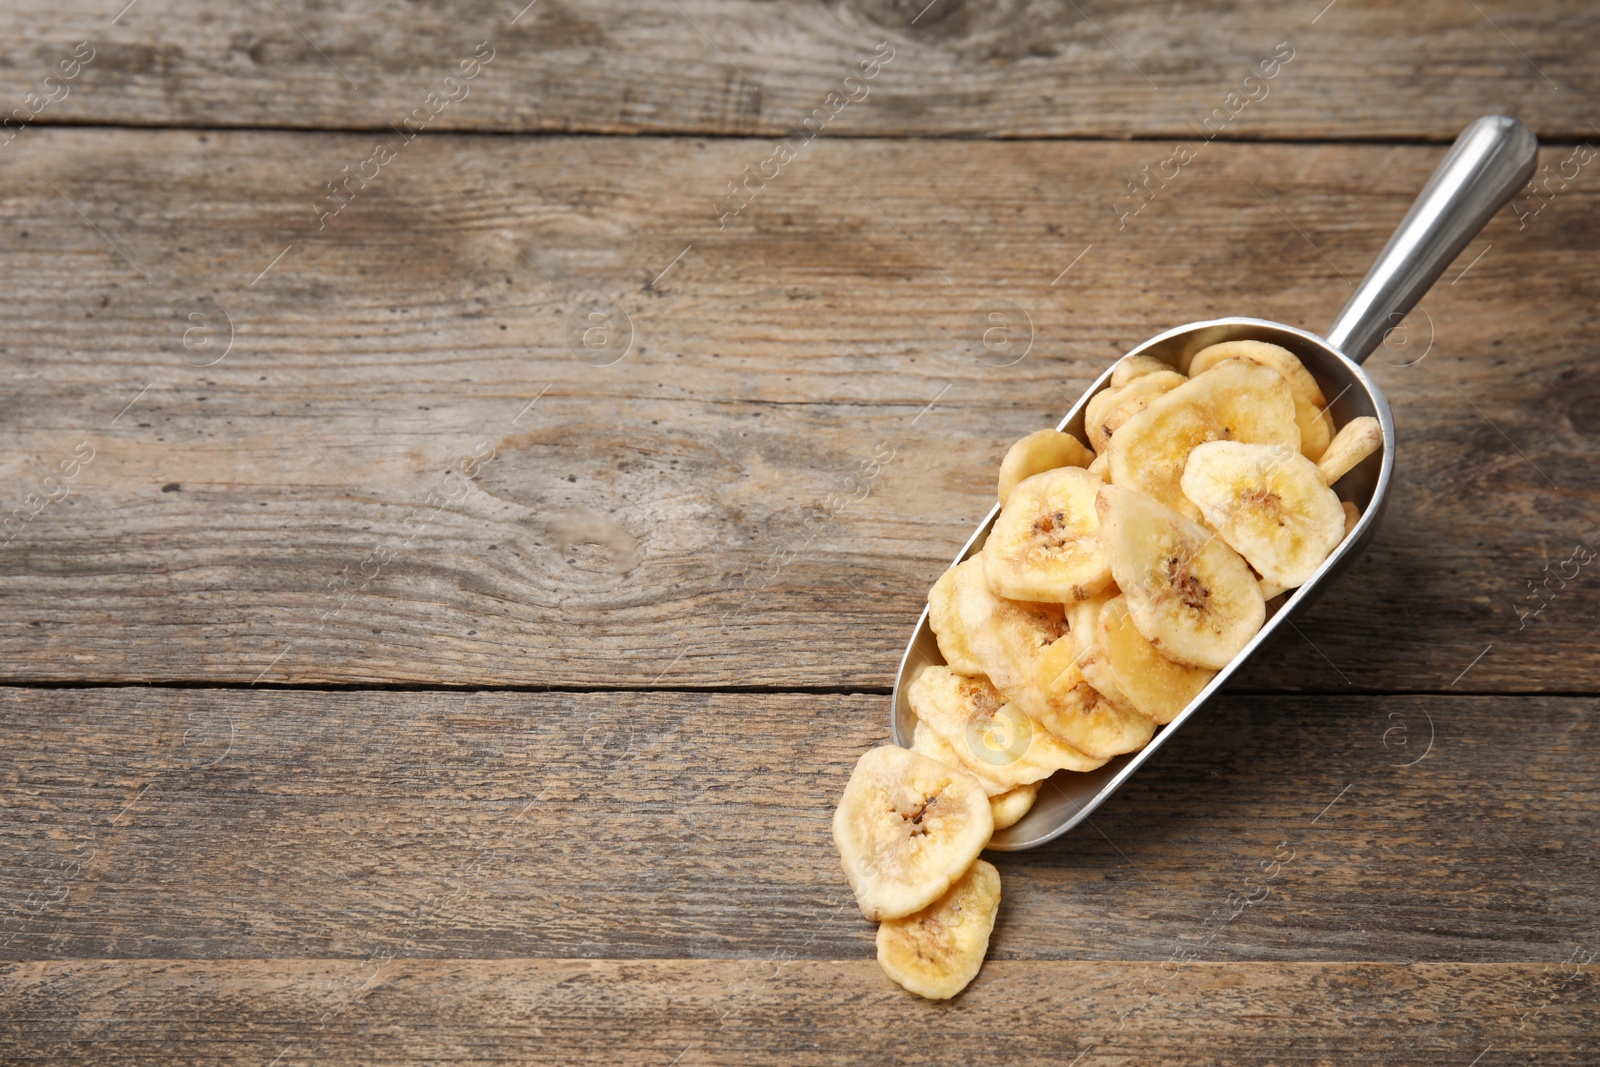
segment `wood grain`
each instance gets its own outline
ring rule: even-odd
[[[766,151],[760,141],[447,137],[415,142],[321,231],[312,207],[322,181],[371,152],[369,136],[37,130],[11,159],[11,192],[0,207],[0,262],[9,302],[0,482],[17,508],[84,443],[94,454],[72,483],[0,549],[0,671],[10,680],[570,686],[885,687],[926,590],[990,504],[994,468],[1009,441],[1054,419],[1107,360],[1160,329],[1209,315],[1245,312],[1317,328],[1329,320],[1437,160],[1434,147],[1214,145],[1120,230],[1112,206],[1126,178],[1171,151],[1163,144],[840,141],[814,147],[721,230],[710,207],[717,187]],[[1595,366],[1594,170],[1492,222],[1394,344],[1368,364],[1394,401],[1402,455],[1387,523],[1366,558],[1247,682],[1248,688],[1593,692],[1600,660],[1589,625],[1597,605],[1593,570],[1560,567],[1580,541],[1600,545],[1594,521],[1600,385]],[[628,316],[633,346],[618,362],[581,344],[597,300]],[[1034,333],[1025,359],[979,344],[992,300]]]
[[[673,693],[478,694],[173,690],[0,690],[0,774],[0,897],[7,905],[0,959],[311,957],[871,958],[873,928],[856,913],[830,837],[831,811],[857,756],[886,737],[886,697]],[[993,959],[1165,960],[1175,952],[1210,961],[1559,961],[1575,944],[1594,948],[1593,905],[1600,875],[1590,823],[1600,796],[1593,699],[1496,697],[1226,698],[1172,741],[1087,825],[1051,847],[997,856],[1006,898],[991,951]]]
[[[1215,110],[1253,95],[1221,131],[1229,138],[1424,138],[1447,141],[1479,114],[1510,109],[1550,139],[1592,139],[1595,83],[1590,44],[1600,26],[1592,3],[1558,0],[1530,7],[1494,0],[1475,5],[1435,0],[1388,6],[1362,0],[1131,5],[1095,0],[1063,5],[1037,0],[909,0],[699,0],[638,4],[617,0],[515,2],[366,0],[330,6],[298,0],[218,8],[201,0],[111,5],[24,0],[0,11],[0,101],[50,122],[386,130],[420,106],[482,41],[495,55],[458,103],[438,107],[431,129],[788,136],[836,93],[859,96],[826,124],[828,136],[1094,137],[1190,137]],[[93,50],[90,62],[70,82],[40,84],[83,41]],[[870,82],[844,83],[883,42],[893,59]],[[1264,84],[1244,81],[1284,43],[1293,59]],[[40,107],[28,94],[44,91],[59,98]]]
[[[1186,964],[1174,968],[1115,962],[993,962],[959,1000],[932,1005],[895,988],[870,961],[648,961],[543,960],[350,962],[229,960],[204,962],[70,961],[14,965],[0,970],[0,1049],[12,1063],[168,1063],[177,1060],[226,1064],[405,1063],[905,1064],[1010,1063],[1336,1065],[1364,1062],[1440,1065],[1593,1062],[1595,986],[1593,971],[1535,964]]]

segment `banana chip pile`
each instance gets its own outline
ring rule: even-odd
[[[1153,356],[1127,356],[1084,411],[1090,448],[1070,434],[1043,429],[1015,443],[1000,466],[998,491],[1002,508],[980,552],[941,575],[929,593],[929,620],[945,663],[924,668],[909,684],[908,700],[918,719],[911,749],[879,747],[861,756],[836,810],[832,831],[863,916],[878,923],[878,959],[885,972],[911,992],[930,998],[954,997],[978,974],[1001,901],[998,871],[977,857],[994,834],[1027,814],[1044,780],[1057,771],[1090,771],[1120,754],[1139,750],[1233,660],[1264,624],[1268,601],[1306,582],[1355,525],[1359,512],[1330,486],[1383,444],[1379,423],[1363,415],[1336,431],[1318,383],[1290,351],[1264,342],[1236,341],[1211,346],[1193,356],[1187,377]]]

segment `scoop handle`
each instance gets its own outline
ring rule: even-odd
[[[1357,363],[1363,362],[1390,329],[1401,321],[1488,220],[1526,184],[1536,167],[1538,143],[1534,133],[1512,116],[1494,115],[1477,119],[1460,134],[1326,335],[1327,341]]]

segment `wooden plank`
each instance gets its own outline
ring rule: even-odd
[[[886,698],[797,694],[614,693],[506,694],[154,690],[3,690],[0,783],[0,897],[7,905],[0,958],[414,957],[867,958],[874,929],[856,913],[830,838],[831,811],[858,754],[886,737]],[[1357,962],[1560,960],[1574,943],[1593,947],[1597,878],[1589,828],[1600,794],[1593,699],[1520,697],[1513,716],[1499,697],[1257,697],[1224,700],[1174,740],[1085,827],[1046,849],[996,856],[1006,896],[992,951],[995,959],[1168,959]]]
[[[13,1063],[389,1063],[890,1064],[1005,1063],[1276,1064],[1325,1065],[1399,1061],[1411,1064],[1593,1063],[1595,984],[1592,970],[1557,964],[1422,965],[1189,964],[1167,969],[1140,963],[994,961],[956,1002],[918,1001],[891,984],[871,961],[652,961],[552,960],[396,961],[377,968],[353,962],[220,961],[64,961],[0,969],[0,1048]]]
[[[1354,0],[1338,3],[1206,2],[1154,8],[1092,0],[1079,4],[857,3],[684,0],[668,5],[605,0],[495,4],[442,0],[421,10],[400,0],[370,0],[331,7],[299,0],[218,8],[197,0],[123,6],[24,0],[0,11],[0,39],[7,41],[0,99],[36,124],[49,122],[386,129],[413,113],[431,129],[790,136],[809,119],[832,135],[1005,137],[1124,136],[1194,137],[1198,128],[1236,137],[1450,139],[1471,117],[1509,108],[1550,138],[1590,140],[1591,50],[1600,17],[1584,0],[1557,0],[1529,8],[1497,0],[1475,6],[1428,0],[1398,7]],[[493,57],[466,82],[444,82],[476,55]],[[868,80],[859,76],[875,55],[888,58]],[[43,83],[65,61],[74,78]]]
[[[324,181],[371,150],[361,136],[40,130],[13,157],[0,226],[0,265],[9,299],[0,465],[11,508],[42,509],[0,549],[0,670],[11,681],[393,682],[458,685],[886,687],[925,592],[990,504],[994,468],[1009,441],[1054,419],[1106,362],[1156,331],[1203,316],[1245,312],[1319,328],[1331,317],[1439,157],[1435,147],[1215,145],[1119,230],[1124,180],[1173,150],[1165,144],[834,141],[799,159],[720,230],[712,205],[718,188],[766,151],[759,141],[467,138],[419,140],[320,230],[312,207]],[[1589,624],[1597,605],[1594,567],[1563,567],[1580,541],[1595,545],[1599,392],[1589,320],[1600,286],[1587,265],[1600,234],[1591,169],[1496,219],[1428,299],[1405,336],[1369,364],[1395,403],[1401,455],[1390,514],[1370,553],[1246,684],[1256,688],[1593,692],[1600,658]],[[1034,338],[1024,359],[980,344],[994,301]],[[594,313],[616,327],[613,349],[583,346]],[[68,485],[58,480],[80,447],[94,453]]]

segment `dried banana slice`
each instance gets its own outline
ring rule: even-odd
[[[1064,467],[1087,467],[1095,459],[1095,454],[1075,437],[1053,429],[1045,429],[1027,435],[1011,446],[1001,464],[998,481],[998,500],[1003,506],[1017,485],[1026,479],[1040,473]]]
[[[1099,596],[1068,607],[1069,634],[1074,652],[1074,661],[1085,680],[1114,705],[1124,708],[1132,707],[1109,668],[1104,647],[1099,636],[1097,622],[1104,605],[1121,593],[1113,584],[1109,590]]]
[[[960,676],[943,667],[930,666],[917,673],[908,690],[908,700],[919,721],[944,740],[963,768],[1009,788],[1038,781],[1057,769],[1092,770],[1106,762],[1090,758],[1057,740],[1026,712],[1006,701],[985,679]]]
[[[1085,430],[1091,444],[1097,453],[1107,452],[1112,435],[1132,417],[1145,409],[1156,398],[1185,383],[1187,377],[1169,369],[1137,377],[1121,388],[1104,390],[1091,399],[1085,409]]]
[[[1046,652],[1038,664],[1036,690],[1025,697],[1019,695],[1017,702],[1051,734],[1074,749],[1102,759],[1141,749],[1154,733],[1154,723],[1127,704],[1116,702],[1086,680],[1076,660],[1074,639],[1070,636],[1061,639]]]
[[[1326,406],[1326,400],[1316,380],[1293,353],[1280,345],[1252,340],[1238,340],[1214,344],[1197,352],[1190,360],[1189,377],[1195,377],[1229,359],[1244,359],[1278,371],[1295,394],[1303,397],[1319,408]]]
[[[1284,588],[1295,588],[1305,583],[1344,537],[1345,516],[1337,495],[1327,486],[1318,467],[1298,451],[1281,446],[1215,440],[1198,446],[1190,454],[1181,482],[1185,495],[1199,507],[1207,523],[1266,580]]]
[[[1001,897],[1000,877],[994,866],[978,859],[938,901],[916,914],[881,923],[876,940],[879,964],[886,974],[909,991],[928,999],[948,999],[960,993],[978,973],[985,958]]]
[[[1296,356],[1286,348],[1270,343],[1246,340],[1219,343],[1202,350],[1191,359],[1190,374],[1195,376],[1230,358],[1245,359],[1276,370],[1283,376],[1294,395],[1296,418],[1301,434],[1301,452],[1314,462],[1322,455],[1334,433],[1333,421],[1326,410],[1328,405],[1324,395],[1315,379]]]
[[[1103,482],[1109,483],[1110,476],[1109,469],[1109,453],[1102,453],[1085,469]]]
[[[891,745],[871,749],[859,759],[833,817],[833,835],[847,876],[864,916],[874,921],[910,915],[939,899],[973,862],[993,834],[993,817],[987,798],[972,776],[916,753]]]
[[[1082,468],[1068,467],[1035,475],[1021,482],[1012,492],[989,533],[982,550],[984,576],[995,594],[1016,600],[1062,602],[1083,599],[1105,588],[1112,576],[1095,534],[1099,522],[1093,502],[1102,482]]]
[[[974,557],[946,571],[929,591],[929,623],[946,664],[959,674],[980,675],[984,673],[981,665],[974,656],[961,619],[955,592],[959,572],[964,568],[977,571],[976,580],[982,582],[981,561]]]
[[[1342,501],[1341,505],[1345,515],[1344,536],[1348,537],[1360,519],[1361,513],[1357,505],[1349,501]]]
[[[1109,384],[1113,388],[1119,388],[1138,377],[1163,372],[1171,372],[1176,373],[1173,367],[1159,358],[1146,354],[1124,356],[1113,369]]]
[[[1068,631],[1061,604],[1019,601],[998,597],[987,583],[982,556],[977,556],[958,569],[954,581],[954,594],[962,625],[965,629],[970,647],[985,676],[1003,693],[1011,693],[1032,683],[1035,662],[1046,647]]]
[[[963,764],[956,752],[938,733],[919,720],[914,727],[911,751],[937,760],[945,765],[965,771],[974,777],[992,801],[1018,788],[994,781]]]
[[[1031,809],[1035,802],[1042,783],[1034,782],[1013,789],[1001,794],[990,797],[991,811],[996,832],[1015,824]]]
[[[1233,440],[1300,447],[1300,433],[1295,421],[1293,393],[1280,373],[1244,360],[1226,360],[1158,398],[1119,429],[1110,453],[1111,482],[1147,496],[1193,520],[1200,520],[1200,510],[1185,497],[1179,484],[1189,453],[1196,446],[1210,440]]]
[[[1137,629],[1161,654],[1186,665],[1216,669],[1226,666],[1259,630],[1265,618],[1265,606],[1255,575],[1235,551],[1204,528],[1149,497],[1114,485],[1101,489],[1097,502],[1101,519],[1100,537]],[[1229,370],[1226,364],[1193,381],[1195,385]],[[1274,381],[1282,388],[1282,379],[1273,374]]]
[[[1100,609],[1097,619],[1098,639],[1119,688],[1134,708],[1157,724],[1170,723],[1215,676],[1216,671],[1181,664],[1167,658],[1146,640],[1133,623],[1125,597],[1118,595]]]
[[[1317,462],[1327,484],[1332,485],[1371,454],[1381,448],[1383,443],[1381,425],[1375,417],[1361,416],[1351,420],[1342,427]]]

